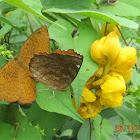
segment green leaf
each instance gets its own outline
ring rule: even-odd
[[[108,119],[110,122],[112,126],[112,127],[114,130],[115,132],[115,125],[120,124],[122,124],[122,122],[120,118],[120,116],[118,116],[118,115],[114,110],[113,108],[107,108],[103,109],[100,113],[100,114],[102,117],[103,118]]]
[[[8,124],[4,123],[0,123],[0,139],[3,140],[13,140],[14,134],[14,128]]]
[[[20,106],[16,107],[13,106],[13,110],[15,115],[16,120],[19,124],[20,125],[23,123],[27,123],[28,122],[28,118],[27,117]],[[9,113],[10,113],[10,112],[9,111]],[[12,115],[12,117],[13,117],[13,116]]]
[[[93,121],[94,131],[94,138],[98,140],[101,140],[101,129],[100,131],[101,127],[101,124],[102,118],[98,113],[97,117],[95,117]]]
[[[110,139],[110,135],[111,137],[114,133],[114,132],[110,123],[109,120],[105,119],[103,119],[101,127],[101,140],[109,140]]]
[[[83,88],[85,85],[85,84],[91,75],[92,76],[95,71],[98,67],[96,63],[91,59],[90,53],[90,49],[93,42],[94,41],[99,38],[98,34],[97,33],[92,27],[91,25],[83,24],[81,24],[78,31],[79,33],[79,37],[77,36],[74,38],[72,38],[71,34],[73,30],[73,29],[72,25],[68,22],[64,20],[61,19],[56,22],[57,23],[65,27],[68,30],[63,30],[55,25],[50,26],[49,31],[50,37],[57,41],[58,42],[60,46],[59,48],[63,50],[72,49],[77,52],[83,55],[83,63],[77,76],[73,82],[72,85],[73,91],[74,91],[77,104],[78,104],[81,99],[81,95],[83,90]]]
[[[70,91],[67,89],[65,89],[69,91],[65,92],[61,92],[57,91],[54,92],[55,93],[55,97],[53,97],[53,92],[52,90],[40,91],[38,91],[36,101],[37,103],[40,107],[41,108],[47,111],[51,112],[55,112],[61,114],[63,114],[67,116],[71,117],[76,120],[82,123],[83,123],[83,119],[80,116],[76,111],[72,103],[71,96],[71,95]],[[46,86],[40,83],[37,83],[37,90],[46,89]]]
[[[4,18],[1,14],[0,16],[0,20],[14,27],[20,28],[26,26],[26,24],[25,24],[21,21],[19,20],[9,19],[5,17]]]
[[[140,97],[140,86],[138,84],[138,90],[136,91],[136,95]]]
[[[77,140],[90,140],[90,126],[89,119],[86,119],[85,123],[83,124],[82,124],[81,128],[80,128],[78,133]]]
[[[121,28],[121,32],[122,32],[124,37],[126,38],[124,39],[131,38],[137,38],[138,37],[137,32],[138,31],[130,28],[122,27]]]
[[[17,1],[9,0],[2,0],[8,3],[24,10],[33,14],[38,17],[47,21],[48,22],[53,23],[53,22],[44,16],[43,15],[41,12],[42,6],[41,2],[39,1],[41,0],[29,0],[31,1],[25,0],[15,0]],[[56,26],[58,26],[62,28],[64,28],[62,26],[58,25]]]
[[[7,123],[7,116],[8,112],[7,114],[8,105],[4,104],[0,104],[0,120],[1,122],[5,122],[5,119]]]
[[[137,72],[135,69],[132,69],[132,75],[131,80],[133,84],[134,85],[132,86],[137,88],[139,84],[140,86],[140,81],[139,83],[140,79],[139,81],[140,77],[140,74],[138,73]]]
[[[71,130],[73,129],[66,129],[68,130],[64,130],[59,137],[68,136],[68,137],[72,136],[73,131]]]
[[[139,115],[139,119],[140,117],[140,103],[137,103],[136,105]]]
[[[93,18],[105,21],[111,23],[115,24],[119,25],[118,24],[122,26],[134,29],[138,29],[139,25],[135,22],[131,20],[124,18],[116,16],[110,13],[104,12],[97,10],[76,10],[62,9],[53,8],[49,9],[42,11],[44,12],[48,13],[46,12],[62,13],[64,14],[71,13],[82,15],[92,18]]]
[[[117,139],[118,140],[132,140],[132,137],[128,135],[124,132],[122,132],[118,134]]]
[[[56,8],[65,9],[63,8],[68,9],[76,9],[74,10],[83,9],[89,9],[90,8],[91,0],[68,0],[70,1],[62,0],[57,1],[55,0],[50,0],[52,1],[48,0],[41,0],[43,7],[44,8],[48,9],[49,8]]]
[[[0,104],[7,104],[8,106],[9,102],[4,101],[0,101]]]
[[[42,140],[42,139],[38,130],[36,130],[38,129],[32,126],[27,123],[23,123],[21,124],[20,124],[17,132],[17,136],[16,140]]]
[[[6,24],[3,26],[2,27],[0,30],[0,37],[2,37],[12,29],[12,27],[8,24]]]
[[[61,128],[67,119],[69,119],[69,118],[63,115],[51,112],[48,112],[40,108],[36,103],[37,102],[33,103],[31,107],[26,114],[27,114],[28,117],[32,124],[35,126],[38,124],[39,124],[41,130],[44,130],[44,132],[46,136],[44,136],[42,137],[46,140],[50,140],[55,133]],[[55,128],[56,130],[54,131],[53,129]]]
[[[117,125],[122,125],[122,121],[120,117],[121,116],[116,115],[116,116],[109,118],[109,120],[112,126],[114,133],[115,131],[116,128],[114,127]]]
[[[2,58],[4,57],[0,55],[0,68],[1,68],[7,63],[6,59]]]
[[[79,122],[75,120],[71,119],[70,120],[66,122],[63,126],[61,130],[63,132],[65,130],[71,129],[73,132],[71,137],[69,138],[71,138],[76,136],[77,138],[77,134],[82,124]]]
[[[126,106],[123,104],[121,107],[115,108],[114,109],[118,115],[124,119],[124,125],[138,125],[139,123],[138,115],[136,110],[133,108],[131,109]]]
[[[101,4],[100,6],[100,10],[105,11],[112,13],[116,15],[123,16],[140,16],[140,1],[138,0],[129,1],[127,0],[120,0],[113,6],[112,6],[105,4]]]
[[[100,113],[100,115],[104,118],[108,119],[117,115],[115,111],[113,110],[115,109],[110,108],[107,108],[103,109]]]

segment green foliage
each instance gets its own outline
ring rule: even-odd
[[[51,49],[53,50],[57,48],[64,50],[73,49],[77,52],[83,55],[83,63],[77,76],[71,85],[72,86],[77,107],[79,106],[81,99],[81,95],[85,84],[89,78],[98,69],[98,65],[90,58],[90,47],[94,41],[101,38],[100,30],[104,21],[116,24],[117,25],[121,25],[121,30],[125,38],[129,45],[135,47],[137,51],[137,70],[133,68],[131,81],[127,83],[126,96],[124,99],[124,103],[121,107],[112,109],[108,108],[104,109],[93,119],[84,121],[76,111],[72,103],[70,88],[68,87],[65,92],[54,91],[55,97],[53,97],[53,91],[40,83],[37,83],[37,100],[29,105],[24,105],[17,103],[13,103],[13,109],[17,123],[15,124],[11,110],[11,104],[5,101],[0,101],[0,139],[5,140],[16,140],[54,140],[58,139],[65,140],[107,140],[111,139],[115,140],[132,139],[139,139],[140,133],[135,131],[129,131],[128,126],[130,125],[140,126],[139,122],[140,116],[140,39],[140,0],[135,0],[131,1],[125,0],[118,0],[117,4],[113,6],[108,5],[99,0],[58,0],[4,0],[0,2],[0,69],[7,63],[8,59],[13,59],[14,55],[18,55],[23,44],[26,40],[35,30],[44,25],[47,25],[49,33],[51,39],[56,40],[51,42]],[[119,131],[119,126],[117,130],[115,125],[123,125],[123,132]],[[125,45],[121,37],[121,44]],[[128,128],[124,131],[125,124]]]
[[[140,16],[140,2],[136,0],[132,1],[134,2],[125,0],[119,0],[116,5],[113,6],[113,9],[112,7],[105,4],[101,4],[100,7],[101,10],[104,11],[110,12],[116,15],[123,16]]]
[[[105,13],[105,12],[103,13],[102,11],[92,10],[78,10],[80,11],[76,10],[78,11],[74,10],[70,10],[64,9],[63,10],[61,9],[51,8],[53,9],[48,9],[42,12],[48,12],[63,13],[73,13],[78,14],[92,18],[98,19],[101,20],[106,20],[104,21],[108,22],[121,25],[127,27],[135,29],[138,29],[138,24],[133,21],[131,21],[127,19],[118,17],[113,15],[109,13]]]
[[[53,92],[50,88],[50,90],[46,90],[45,93],[43,90],[38,92],[37,95],[36,101],[39,106],[44,110],[51,112],[55,112],[57,113],[66,115],[71,117],[80,122],[83,122],[83,120],[80,116],[76,111],[72,104],[71,97],[71,95],[69,89],[65,89],[69,91],[65,92],[61,92],[57,91],[54,92],[55,96],[54,98],[53,96]],[[44,89],[46,88],[46,86],[40,83],[38,83],[37,86],[37,90]]]

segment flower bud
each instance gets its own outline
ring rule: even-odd
[[[120,37],[121,36],[120,32],[116,26],[115,24],[104,22],[103,26],[102,24],[101,32],[101,36],[105,36],[109,34],[110,32],[114,31],[117,36]],[[118,27],[120,28],[119,24]],[[106,33],[105,34],[105,32],[106,32]]]
[[[118,36],[113,32],[109,33],[106,37],[103,37],[99,40],[97,40],[92,44],[91,49],[91,56],[94,61],[101,65],[106,65],[108,61],[108,60],[112,63],[110,64],[114,63],[114,61],[116,58],[121,48],[121,44],[120,44]]]
[[[110,67],[110,70],[116,71],[117,72],[122,73],[126,72],[134,66],[136,62],[136,49],[129,46],[128,47],[122,48],[121,49],[114,63],[114,65],[113,63]]]
[[[84,101],[91,102],[92,102],[96,100],[96,97],[94,93],[91,92],[93,91],[91,91],[85,86],[82,93],[82,97],[86,100]]]

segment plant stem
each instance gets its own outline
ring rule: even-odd
[[[92,126],[90,120],[90,118],[89,118],[90,130],[90,140],[91,140]]]
[[[15,124],[14,139],[15,140],[16,139],[18,127],[19,127],[19,124],[16,120],[16,119],[13,108],[13,103],[10,103],[10,106],[12,114]]]
[[[19,126],[19,124],[20,123],[16,122],[15,126],[14,139],[15,140],[17,135],[17,131]]]
[[[118,26],[117,24],[116,26],[118,29],[127,47],[128,46],[128,42],[127,44],[126,40],[123,35],[119,27]]]
[[[104,35],[105,36],[106,36],[107,28],[107,26],[108,22],[106,22],[105,30]]]
[[[13,108],[13,103],[10,103],[10,107],[12,114],[15,124],[16,124],[16,119]]]

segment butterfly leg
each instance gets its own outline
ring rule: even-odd
[[[53,90],[53,96],[47,98],[47,102],[49,98],[51,98],[55,97],[55,94]]]

